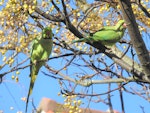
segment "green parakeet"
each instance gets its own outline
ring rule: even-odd
[[[106,26],[102,28],[91,36],[89,37],[91,38],[80,38],[82,39],[72,41],[72,43],[81,42],[100,42],[104,45],[110,46],[116,43],[117,42],[123,37],[125,29],[126,29],[126,25],[124,20],[120,20],[115,26]]]
[[[47,27],[43,29],[42,32],[41,36],[40,36],[36,38],[35,39],[33,42],[31,53],[31,59],[30,59],[32,66],[31,64],[30,70],[30,74],[31,80],[29,88],[28,97],[27,95],[26,111],[27,113],[27,109],[29,98],[30,94],[31,95],[33,87],[34,87],[34,83],[38,74],[38,73],[40,69],[45,63],[46,61],[49,57],[52,50],[53,43],[52,38],[53,35],[52,30],[50,27]]]

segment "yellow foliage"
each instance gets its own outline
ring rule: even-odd
[[[16,74],[19,75],[21,73],[18,71],[16,71]]]
[[[15,78],[15,76],[13,74],[11,78],[12,78],[13,81]]]
[[[19,80],[18,76],[15,77],[16,82],[20,81]]]
[[[68,96],[64,95],[61,96],[65,97],[64,103],[64,107],[68,109],[69,109],[69,113],[80,113],[81,111],[81,109],[79,108],[82,102],[81,100],[76,100],[77,96],[75,95]]]

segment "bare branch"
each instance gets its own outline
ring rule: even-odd
[[[128,77],[124,79],[123,78],[111,79],[97,80],[90,80],[86,79],[82,80],[83,79],[77,80],[75,80],[75,79],[68,76],[60,72],[57,71],[59,70],[56,70],[51,67],[50,68],[47,64],[45,65],[48,70],[52,72],[54,73],[52,74],[56,74],[56,73],[60,76],[65,80],[67,80],[79,85],[87,87],[92,85],[95,84],[101,84],[116,83],[124,83],[125,81],[125,83],[138,81],[139,79],[135,77]]]
[[[52,3],[56,9],[59,13],[62,13],[59,8],[60,7],[56,7],[58,6],[53,2],[55,1],[51,0]]]
[[[108,93],[108,102],[110,113],[114,113],[113,110],[113,108],[111,98],[111,93],[110,93]],[[110,92],[111,90],[111,84],[109,83],[108,87],[108,91]]]
[[[62,70],[68,67],[75,58],[76,56],[75,54],[72,59],[62,68],[57,71],[56,74]]]
[[[63,10],[65,17],[64,16],[66,25],[67,27],[69,23],[70,25],[70,21],[69,17],[66,6],[64,0],[60,0],[62,1]]]
[[[59,22],[64,22],[64,18],[61,16],[57,16],[46,14],[44,11],[40,10],[37,6],[35,9],[35,13],[36,12],[45,18],[52,21]]]
[[[15,50],[15,47],[4,47],[0,46],[0,49],[5,50]]]
[[[107,94],[115,91],[118,90],[127,84],[127,83],[123,84],[121,86],[106,92],[98,94],[94,94],[80,93],[70,92],[66,90],[63,90],[66,92],[64,94],[76,95],[84,97],[87,96],[95,96],[106,95]],[[63,92],[62,91],[62,93],[63,93]],[[107,104],[108,104],[108,103],[107,102]]]
[[[121,103],[122,113],[125,113],[124,102],[123,95],[122,88],[119,89],[120,99]],[[119,88],[120,86],[122,84],[119,84]]]

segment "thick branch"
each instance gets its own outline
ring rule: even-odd
[[[47,14],[43,11],[41,10],[37,7],[35,8],[35,12],[36,12],[45,18],[52,21],[59,22],[63,22],[64,20],[65,19],[61,16],[55,16]]]
[[[144,81],[140,81],[139,78],[135,77],[121,78],[112,79],[98,80],[91,80],[87,79],[81,80],[83,79],[79,80],[75,80],[74,78],[69,77],[69,76],[64,74],[60,72],[57,71],[59,70],[56,70],[50,67],[46,64],[47,65],[45,65],[48,70],[55,74],[57,73],[57,74],[63,78],[63,80],[71,81],[72,82],[79,85],[87,87],[92,85],[95,84],[101,84],[116,83],[125,83],[138,81],[141,82],[146,82]],[[44,73],[47,75],[49,74]]]
[[[135,69],[142,73],[142,69],[140,65],[141,64],[139,64],[135,61],[126,55],[122,55],[125,54],[121,52],[123,51],[121,51],[117,48],[116,47],[112,47],[111,49],[114,54],[118,54],[116,55],[121,58],[124,62],[128,62],[131,67],[135,67],[133,68]]]
[[[120,6],[121,4],[121,9],[123,13],[123,16],[125,20],[128,25],[129,26],[127,26],[130,37],[136,52],[139,59],[145,75],[145,80],[150,81],[150,58],[144,42],[142,38],[137,25],[135,19],[131,6],[131,4],[129,0],[119,0]]]

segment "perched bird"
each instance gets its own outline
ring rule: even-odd
[[[90,43],[95,42],[101,42],[103,45],[110,46],[116,43],[117,42],[123,37],[125,29],[126,29],[126,25],[124,20],[120,20],[115,26],[106,26],[102,28],[98,31],[95,33],[89,36],[91,37],[87,38],[80,38],[82,39],[72,41],[72,43],[81,42],[92,42]]]
[[[34,39],[31,52],[31,56],[30,63],[31,61],[30,72],[31,81],[30,83],[29,90],[27,98],[26,109],[26,113],[27,111],[28,104],[29,98],[30,94],[31,95],[33,87],[34,87],[34,83],[38,74],[38,73],[40,69],[45,63],[46,61],[49,57],[51,53],[53,44],[52,37],[53,36],[52,29],[49,27],[47,27],[43,29],[42,32],[41,36],[38,37]]]

